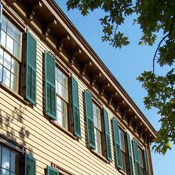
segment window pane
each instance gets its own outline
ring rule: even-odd
[[[10,72],[6,69],[4,67],[3,71],[4,69],[3,74],[3,83],[9,87],[10,87]]]
[[[7,33],[12,39],[14,35],[13,24],[12,26],[11,22],[8,21],[7,26]]]
[[[4,53],[4,66],[9,70],[10,70],[11,64],[11,56],[5,52]]]
[[[94,129],[95,139],[96,149],[97,153],[102,154],[102,150],[101,137],[101,132],[96,129]]]
[[[63,100],[62,103],[62,113],[67,116],[67,105]]]
[[[97,119],[96,115],[93,115],[94,121],[94,125],[97,129]]]
[[[18,77],[19,71],[19,64],[16,60],[12,59],[12,63],[11,72]]]
[[[6,47],[12,54],[13,52],[14,44],[13,43],[13,39],[7,35],[7,38]]]
[[[61,100],[57,95],[57,108],[60,112],[61,110]]]
[[[2,168],[4,168],[8,170],[10,169],[10,151],[4,148],[2,148]],[[3,173],[3,170],[2,171]]]
[[[68,88],[67,90],[64,86],[62,90],[63,90],[63,96],[64,100],[68,101]]]
[[[2,73],[3,69],[2,65],[0,65],[0,81],[2,81]]]
[[[3,64],[3,51],[0,47],[0,64]]]
[[[63,121],[62,126],[66,129],[68,129],[68,125],[67,116],[63,115]]]
[[[123,167],[123,171],[126,172],[126,153],[122,152],[122,157]]]
[[[11,86],[10,86],[13,90],[17,92],[18,90],[18,78],[13,74],[11,74]]]
[[[15,57],[18,58],[19,61],[21,61],[21,48],[15,41],[14,44],[14,48],[13,52]]]
[[[57,77],[57,82],[58,80],[61,84],[62,82],[62,73],[57,67],[56,71],[57,69],[57,75],[56,73]]]
[[[12,152],[11,153],[11,171],[15,173],[16,169],[16,165],[15,167],[16,163],[16,154]]]
[[[20,31],[16,29],[14,29],[14,40],[18,43],[20,43],[21,37]]]
[[[4,169],[2,169],[2,175],[10,175],[10,172],[8,170]]]
[[[101,117],[99,117],[101,116],[97,117],[97,126],[100,131],[101,131]]]
[[[66,89],[68,85],[68,79],[64,74],[63,77],[63,85]]]
[[[62,123],[63,120],[63,117],[61,111],[57,110],[57,120],[58,124],[62,126],[63,121]]]
[[[1,162],[1,158],[2,154],[1,155],[2,149],[1,145],[0,148],[0,166],[2,166]]]
[[[4,31],[2,29],[1,32],[1,43],[5,48],[6,39],[6,35]]]
[[[6,20],[4,16],[2,18],[2,22],[1,26],[4,31],[6,31],[7,20]]]

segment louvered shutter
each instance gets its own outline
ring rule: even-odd
[[[129,165],[130,175],[134,175],[133,169],[133,165],[132,154],[131,148],[130,137],[129,133],[126,134],[127,138],[127,145],[128,151]]]
[[[112,161],[111,145],[110,138],[109,124],[108,119],[108,114],[106,110],[104,108],[103,110],[103,114],[104,128],[105,139],[106,147],[106,151],[107,159],[110,161]]]
[[[120,143],[119,131],[118,122],[114,117],[112,120],[113,129],[113,133],[114,141],[115,152],[116,166],[121,169],[123,168],[122,156],[121,152]]]
[[[25,95],[26,99],[30,101],[31,103],[35,105],[36,103],[36,41],[32,35],[28,32],[27,34],[26,51],[26,90]]]
[[[86,121],[87,137],[87,141],[89,146],[94,149],[96,148],[95,143],[94,127],[93,115],[92,102],[92,98],[91,94],[87,91],[84,92],[85,108]]]
[[[59,171],[56,169],[52,167],[48,166],[47,167],[47,175],[59,175]]]
[[[148,167],[148,163],[146,151],[144,149],[144,162],[146,175],[149,175]]]
[[[55,79],[55,59],[47,52],[45,52],[45,111],[46,115],[47,115],[53,119],[56,120],[56,96]]]
[[[25,154],[25,175],[36,175],[36,159],[34,158],[30,155],[29,154]]]
[[[72,93],[71,91],[72,99],[71,103],[72,105],[73,124],[73,131],[75,135],[79,138],[81,138],[81,133],[80,120],[79,105],[78,87],[78,84],[76,80],[72,77],[71,78],[71,85]]]
[[[133,145],[134,155],[134,159],[136,171],[136,175],[141,175],[140,164],[140,158],[139,154],[138,145],[137,141],[134,139],[133,140]]]

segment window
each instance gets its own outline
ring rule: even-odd
[[[143,152],[143,151],[140,147],[138,148],[140,160],[140,171],[141,173],[139,174],[144,175],[145,175],[144,161]]]
[[[1,34],[1,38],[0,57],[0,81],[4,83],[7,86],[17,92],[18,92],[19,88],[19,71],[21,62],[21,58],[22,36],[22,32],[16,28],[16,26],[12,23],[4,16],[2,16]]]
[[[55,60],[55,59],[52,54],[48,53],[50,52],[45,51],[44,57],[45,61],[45,77],[44,81],[45,89],[45,106],[44,110],[45,113],[50,119],[56,121],[53,123],[57,123],[60,126],[66,130],[71,131],[77,138],[81,138],[81,130],[80,121],[79,106],[78,85],[77,81],[72,77],[74,76],[69,77],[60,70],[60,68],[56,67]],[[72,112],[71,113],[71,120],[69,117],[69,113],[68,111]],[[69,95],[69,86],[70,84],[70,98]],[[69,100],[69,99],[71,99],[71,106]],[[69,81],[70,79],[69,83],[68,85],[68,79]]]
[[[132,162],[132,158],[130,142],[130,137],[127,132],[124,132],[119,126],[117,119],[114,117],[112,120],[113,131],[114,143],[115,155],[114,153],[116,163],[116,167],[123,171],[123,172],[128,173],[128,168],[130,171],[130,175],[133,175]]]
[[[20,169],[19,171],[20,164],[19,160],[20,155],[17,153],[13,151],[2,146],[0,146],[0,174],[5,175],[19,175],[20,173]]]
[[[144,150],[139,146],[138,145],[137,141],[135,140],[137,139],[133,139],[133,145],[134,155],[135,163],[136,175],[145,175],[149,174],[148,167],[148,163],[147,158],[146,151]]]
[[[100,109],[94,102],[93,104],[93,113],[94,123],[94,127],[95,141],[96,149],[95,149],[97,153],[102,154],[102,131],[101,118],[101,114]]]
[[[68,130],[68,77],[58,68],[56,68],[56,110],[57,120],[56,118],[57,123],[63,127]]]
[[[127,172],[127,163],[126,148],[126,144],[125,133],[123,132],[124,131],[119,128],[119,138],[120,142],[121,156],[123,166],[122,170],[125,172]]]

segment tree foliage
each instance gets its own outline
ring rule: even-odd
[[[175,1],[173,0],[88,0],[67,0],[67,5],[68,9],[79,9],[84,16],[87,15],[94,10],[99,8],[105,12],[103,16],[99,19],[103,28],[103,32],[102,41],[106,41],[115,48],[119,48],[130,43],[128,37],[122,32],[117,28],[124,23],[126,18],[132,14],[136,14],[136,18],[134,22],[140,25],[142,33],[139,44],[151,45],[155,44],[158,34],[162,36],[158,44],[157,48],[153,57],[153,67],[151,71],[144,71],[137,79],[140,81],[147,92],[147,96],[144,98],[144,102],[147,109],[154,107],[158,109],[158,113],[160,116],[161,129],[157,132],[157,137],[154,141],[154,147],[155,151],[165,154],[167,149],[171,149],[171,143],[175,145],[175,75],[175,70],[174,66],[175,56]],[[161,68],[168,65],[169,69],[165,75],[159,75],[155,70],[155,65],[159,65]]]

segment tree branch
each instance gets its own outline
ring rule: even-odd
[[[159,43],[157,48],[154,54],[153,61],[153,75],[155,72],[155,62],[157,53],[163,41],[170,35],[171,35],[171,34],[173,30],[175,20],[175,16],[174,14],[170,28],[170,31],[163,37]]]

